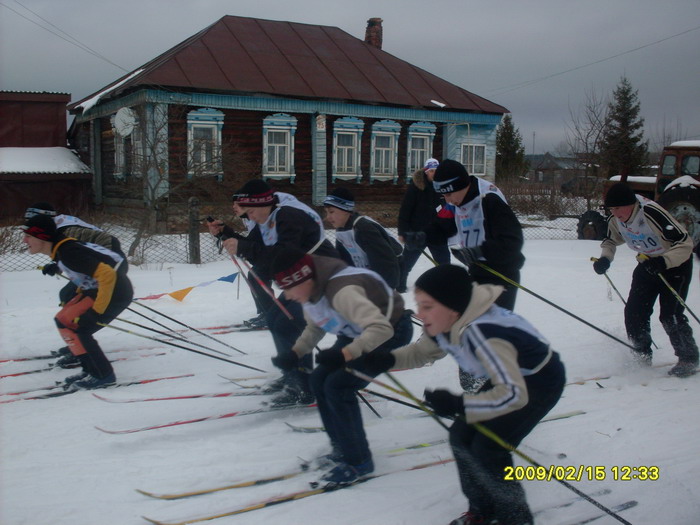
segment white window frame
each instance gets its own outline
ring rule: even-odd
[[[223,180],[222,153],[222,132],[224,117],[223,112],[210,108],[202,108],[188,112],[187,117],[187,160],[188,172],[187,177],[190,179],[196,176],[208,175],[215,176],[219,182]],[[208,161],[205,159],[196,159],[195,156],[197,150],[195,136],[196,129],[204,129],[211,131],[212,139],[212,158]]]
[[[140,176],[142,172],[138,169],[134,169],[142,155],[143,146],[141,129],[139,120],[134,113],[134,117],[136,121],[132,129],[131,133],[125,136],[121,135],[114,125],[115,115],[111,116],[111,121],[114,140],[114,171],[113,175],[115,179],[122,181],[131,176]],[[127,158],[127,142],[131,142],[130,158]],[[127,169],[127,164],[130,164],[131,169]]]
[[[333,151],[332,174],[332,183],[338,179],[348,181],[354,181],[358,183],[361,181],[362,175],[360,162],[361,158],[361,142],[364,125],[362,120],[352,117],[344,117],[336,120],[333,124]],[[339,166],[339,154],[338,135],[352,135],[354,140],[354,145],[350,148],[341,148],[353,158],[354,165],[352,170],[340,170],[345,166]]]
[[[264,179],[283,180],[289,180],[293,184],[296,176],[294,159],[295,157],[295,135],[297,127],[297,119],[291,115],[279,113],[265,118],[263,122],[263,150],[262,173]],[[274,167],[270,167],[269,148],[273,147],[276,151],[284,148],[284,158],[281,164],[278,162]],[[281,132],[285,137],[284,143],[280,144],[274,142],[270,143],[270,137]],[[278,159],[278,154],[274,156]]]
[[[433,157],[433,149],[434,139],[436,132],[436,125],[426,122],[417,122],[408,127],[406,170],[406,182],[408,183],[413,172],[423,167],[427,159]],[[413,148],[413,139],[423,139],[426,143],[426,148],[417,149]],[[418,160],[414,160],[417,156]],[[419,152],[415,155],[413,154]]]
[[[461,147],[462,159],[462,163],[466,168],[470,176],[471,175],[482,177],[486,175],[486,144],[462,144]],[[480,151],[481,155],[481,161],[476,163],[474,157],[476,151]]]
[[[401,127],[397,122],[387,120],[383,120],[374,123],[372,127],[370,161],[370,183],[376,181],[391,181],[395,184],[398,179],[398,143]],[[390,138],[390,148],[386,150],[377,146],[377,138]],[[376,153],[388,151],[388,161],[384,164]]]

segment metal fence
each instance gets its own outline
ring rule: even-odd
[[[596,209],[601,202],[580,197],[563,196],[557,186],[527,183],[499,185],[519,219],[523,227],[525,239],[563,240],[579,238],[578,229],[578,217],[589,209]],[[132,265],[155,265],[169,263],[188,263],[190,250],[188,232],[174,234],[147,234],[143,236],[130,260]],[[15,271],[33,269],[48,262],[47,256],[27,254],[22,239],[22,232],[16,227],[0,227],[0,271]],[[364,202],[357,205],[358,211],[376,220],[395,235],[400,203],[376,202]],[[119,238],[125,253],[137,234],[132,222],[120,221],[112,217],[94,216],[83,218]],[[227,253],[219,254],[213,237],[207,233],[199,233],[200,261],[204,263],[228,259]],[[326,229],[326,237],[335,242],[334,229]],[[196,227],[202,228],[198,223]]]

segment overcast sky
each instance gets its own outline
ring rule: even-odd
[[[665,133],[675,139],[700,139],[700,0],[430,0],[139,0],[0,0],[0,90],[58,91],[70,93],[75,102],[134,69],[226,15],[233,15],[334,26],[362,39],[368,18],[383,18],[383,50],[509,109],[523,138],[526,153],[553,151],[564,140],[567,127],[571,122],[570,112],[579,110],[590,92],[608,98],[624,74],[638,91],[648,139],[653,149]],[[106,59],[98,58],[69,43],[67,33]]]

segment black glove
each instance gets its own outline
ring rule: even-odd
[[[593,268],[596,273],[600,275],[604,274],[609,268],[612,262],[606,257],[601,257],[593,262]]]
[[[290,351],[271,358],[273,365],[280,369],[284,371],[290,371],[295,369],[299,367],[299,357],[297,353],[293,351]]]
[[[451,251],[455,258],[467,266],[475,265],[483,255],[482,251],[480,247],[473,247],[471,248],[451,248]]]
[[[640,263],[647,272],[652,275],[657,275],[666,269],[666,264],[664,258],[660,256],[655,257],[651,257],[644,260]]]
[[[43,266],[42,270],[42,274],[45,275],[53,276],[60,272],[60,270],[57,264],[55,263],[50,263],[48,264]]]
[[[417,232],[406,232],[404,235],[404,240],[405,248],[411,251],[421,251],[425,248],[426,244],[426,233],[422,231]]]
[[[345,365],[346,361],[341,349],[328,349],[326,350],[321,350],[316,356],[316,363],[333,369],[339,368]]]
[[[464,415],[464,407],[462,395],[455,395],[446,390],[440,389],[432,391],[425,389],[424,394],[425,404],[435,412],[439,416],[452,418]]]
[[[382,373],[392,368],[395,364],[396,360],[392,352],[388,351],[377,351],[375,350],[365,355],[364,360],[367,369],[375,373]]]

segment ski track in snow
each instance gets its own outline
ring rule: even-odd
[[[316,474],[307,473],[289,480],[175,501],[158,501],[136,493],[136,488],[157,492],[193,490],[287,472],[329,449],[325,433],[296,433],[283,424],[320,425],[316,410],[310,409],[265,413],[125,435],[105,435],[93,427],[132,428],[259,407],[260,397],[203,398],[151,403],[104,403],[85,391],[68,396],[0,405],[0,521],[4,525],[121,525],[145,523],[140,515],[166,520],[220,512],[307,487]],[[542,424],[522,443],[522,450],[543,465],[606,466],[607,480],[574,483],[587,494],[608,487],[612,492],[598,499],[609,507],[635,498],[640,504],[621,515],[633,524],[697,525],[700,511],[698,436],[700,429],[700,376],[682,380],[665,376],[667,368],[640,369],[633,364],[626,348],[520,290],[515,310],[533,323],[562,355],[569,381],[610,374],[611,378],[568,387],[551,415],[581,409],[587,414]],[[351,488],[245,514],[211,521],[212,525],[286,523],[296,525],[444,525],[467,509],[453,463],[426,469],[389,475]],[[600,254],[598,241],[526,241],[522,285],[625,341],[622,305],[603,277],[593,273],[589,258]],[[105,328],[96,336],[104,349],[166,348],[167,356],[113,363],[119,380],[195,373],[193,377],[98,392],[103,396],[128,398],[234,391],[237,387],[218,376],[245,377],[259,374],[230,364]],[[0,273],[0,339],[3,358],[44,354],[62,345],[54,325],[58,292],[65,281],[30,271]],[[446,438],[444,431],[429,418],[411,418],[413,410],[384,400],[373,404],[383,419],[362,408],[378,472],[451,457],[449,446],[444,444],[391,456],[381,453],[400,446]],[[195,327],[229,324],[253,317],[255,309],[246,285],[227,282],[194,289],[181,304],[168,296],[145,304]],[[160,271],[131,267],[129,272],[138,296],[172,291],[231,273],[232,263],[225,261],[198,266],[173,264]],[[249,353],[246,357],[229,350],[232,359],[272,372],[273,345],[268,331],[222,334],[219,338]],[[399,378],[418,396],[425,387],[447,386],[457,391],[457,365],[448,357],[427,368],[400,372]],[[557,482],[524,482],[533,511],[575,496]],[[74,371],[58,370],[0,380],[0,394],[53,384]],[[592,504],[580,500],[572,506],[538,515],[537,525],[558,525],[596,512]],[[620,291],[626,296],[635,262],[631,251],[622,246],[608,274]],[[614,481],[611,466],[659,466],[659,481]],[[656,363],[674,362],[673,351],[657,318],[658,308],[652,321]],[[700,308],[698,274],[696,269],[687,304],[697,312]],[[0,374],[36,368],[36,362],[0,363]],[[411,274],[410,283],[431,264],[423,257]],[[202,336],[188,334],[195,342],[228,351]],[[617,522],[608,516],[597,521],[601,525]],[[123,317],[142,323],[132,312]],[[405,295],[409,307],[414,305],[411,293]],[[700,335],[693,319],[690,326]],[[320,346],[330,345],[330,336]]]

